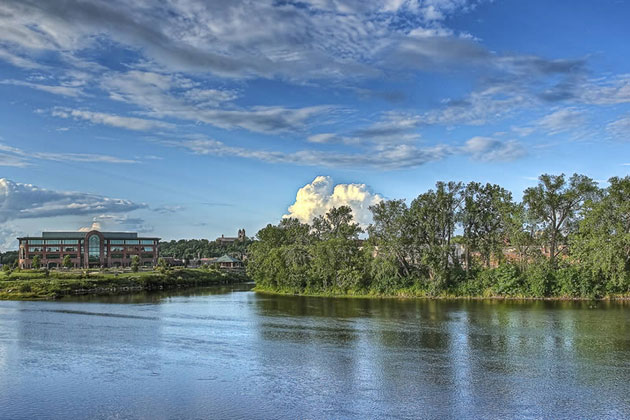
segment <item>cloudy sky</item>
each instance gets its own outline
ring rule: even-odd
[[[16,248],[15,235],[97,226],[110,230],[137,230],[168,239],[233,235],[243,226],[249,234],[287,214],[307,220],[333,205],[352,204],[362,223],[369,223],[367,206],[384,198],[413,198],[440,180],[497,182],[513,191],[516,198],[542,173],[582,172],[598,180],[629,174],[630,162],[630,2],[615,0],[381,0],[230,0],[109,1],[91,0],[2,0],[0,10],[0,249]]]

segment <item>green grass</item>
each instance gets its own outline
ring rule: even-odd
[[[0,275],[0,300],[30,300],[55,299],[63,296],[91,294],[99,295],[131,293],[146,290],[160,290],[242,282],[248,279],[242,274],[196,269],[178,269],[162,273],[153,271],[114,273],[110,272],[86,271],[75,270],[66,272],[60,271],[52,271],[47,274],[43,271],[31,270],[16,271],[7,276],[4,272]]]

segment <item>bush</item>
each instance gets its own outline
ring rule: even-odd
[[[539,261],[530,266],[526,273],[526,284],[530,295],[534,297],[545,297],[550,296],[552,289],[552,285],[555,283],[554,272],[546,261]]]

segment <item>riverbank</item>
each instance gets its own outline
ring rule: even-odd
[[[432,295],[425,291],[413,290],[402,290],[390,294],[371,291],[362,291],[349,293],[326,291],[328,292],[321,292],[305,291],[301,292],[289,291],[283,291],[256,286],[251,290],[260,294],[286,296],[321,297],[328,298],[361,299],[407,299],[460,300],[497,300],[520,301],[630,301],[630,295],[581,296],[550,296],[540,297],[524,295],[500,295],[491,293],[480,295],[461,295],[445,292],[436,295]]]
[[[246,275],[240,273],[198,269],[177,269],[164,272],[151,271],[141,272],[119,272],[53,271],[49,272],[32,270],[0,275],[0,300],[51,300],[66,296],[79,295],[113,295],[134,293],[142,291],[164,290],[236,283],[247,281]]]

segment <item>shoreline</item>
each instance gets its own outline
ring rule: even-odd
[[[285,296],[322,298],[361,299],[385,299],[408,300],[461,300],[480,301],[484,300],[501,301],[550,301],[567,302],[571,301],[578,302],[586,302],[590,301],[605,302],[621,302],[630,301],[630,296],[581,297],[561,296],[542,297],[524,296],[503,296],[499,295],[479,296],[471,296],[441,295],[437,296],[406,294],[397,295],[385,294],[372,294],[368,293],[360,294],[311,293],[305,293],[285,292],[266,289],[260,289],[255,287],[251,290],[260,294]]]
[[[54,272],[48,277],[44,277],[38,272],[21,272],[14,278],[0,278],[0,300],[26,301],[47,300],[55,300],[69,296],[100,296],[133,294],[138,292],[180,289],[219,285],[242,283],[248,280],[244,274],[231,272],[208,271],[197,269],[178,269],[163,273],[157,272],[137,272],[111,273],[93,272],[86,275],[78,272]]]

